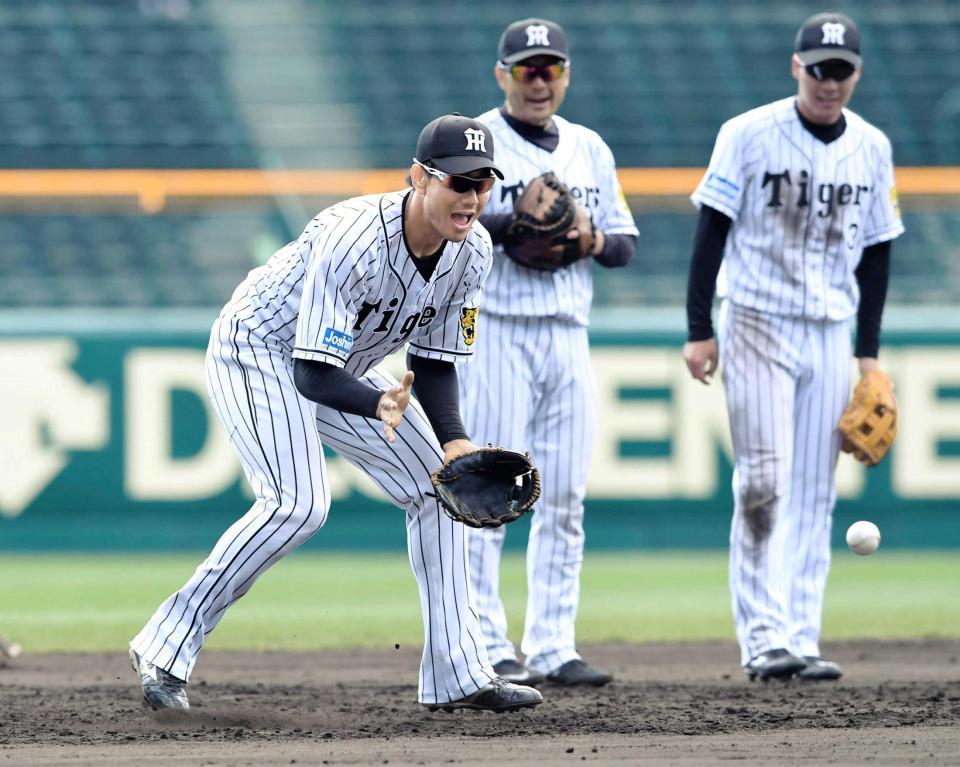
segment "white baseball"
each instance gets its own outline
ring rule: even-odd
[[[880,544],[881,538],[880,532],[878,528],[874,523],[867,521],[857,521],[850,526],[846,534],[846,541],[850,549],[859,555],[865,556],[871,554],[876,551]]]

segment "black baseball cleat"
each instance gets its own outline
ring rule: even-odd
[[[824,681],[837,680],[843,675],[843,671],[839,664],[824,659],[818,656],[803,656],[807,666],[798,673],[798,677],[805,680]]]
[[[143,693],[144,700],[155,710],[169,709],[174,710],[189,710],[189,704],[186,692],[186,682],[175,677],[138,654],[130,647],[129,655],[132,667],[139,677]]]
[[[498,677],[512,683],[521,685],[536,686],[544,682],[545,676],[539,672],[527,668],[518,661],[514,659],[506,659],[493,665],[493,669]]]
[[[451,712],[456,709],[486,710],[500,713],[539,705],[544,700],[539,691],[530,687],[513,684],[498,677],[493,679],[490,683],[464,698],[444,703],[426,704],[430,711],[442,710],[446,712]]]
[[[602,686],[612,681],[613,675],[606,671],[590,666],[580,659],[574,659],[565,663],[558,668],[546,675],[547,681],[554,684],[566,686]]]
[[[743,668],[751,682],[758,678],[762,681],[766,681],[772,678],[789,679],[806,667],[806,662],[801,658],[794,655],[784,648],[777,648],[758,655],[751,659]]]

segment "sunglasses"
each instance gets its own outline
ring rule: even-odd
[[[518,64],[510,65],[498,62],[499,69],[509,72],[513,80],[529,84],[539,77],[548,83],[561,78],[566,70],[567,62],[557,62],[549,65],[528,65]]]
[[[806,66],[805,69],[808,74],[819,81],[824,81],[830,79],[840,82],[844,81],[852,76],[856,70],[856,66],[851,63],[840,59],[832,59]]]
[[[413,162],[418,165],[431,175],[437,178],[445,188],[449,189],[459,194],[475,191],[478,196],[489,192],[496,180],[492,170],[489,177],[477,178],[461,175],[449,174],[426,165],[414,158]]]

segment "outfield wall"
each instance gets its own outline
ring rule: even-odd
[[[237,462],[207,403],[202,360],[212,313],[185,313],[31,316],[24,312],[0,318],[0,424],[0,550],[206,549],[251,500]],[[598,379],[600,423],[588,497],[588,546],[595,548],[724,547],[731,509],[729,439],[721,386],[705,387],[689,379],[680,357],[682,317],[675,311],[626,323],[599,321],[592,332],[592,360]],[[882,526],[885,547],[960,547],[960,327],[947,325],[953,313],[937,313],[933,322],[913,323],[916,312],[895,310],[884,337],[883,363],[895,379],[903,416],[898,441],[888,461],[869,472],[844,455],[837,475],[841,496],[834,533],[838,544],[848,521],[867,517]],[[393,549],[404,547],[404,516],[385,503],[367,478],[332,454],[328,461],[334,505],[328,525],[307,545],[320,548]],[[513,525],[508,545],[522,545],[524,521]]]

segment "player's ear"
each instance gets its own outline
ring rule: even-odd
[[[799,81],[800,71],[802,65],[798,57],[794,54],[791,59],[791,72],[794,79]]]
[[[501,90],[506,92],[506,81],[510,76],[509,72],[502,69],[497,63],[494,67],[495,78]]]
[[[413,164],[408,175],[411,180],[411,184],[418,192],[425,193],[426,187],[429,181],[429,176],[419,165]]]

